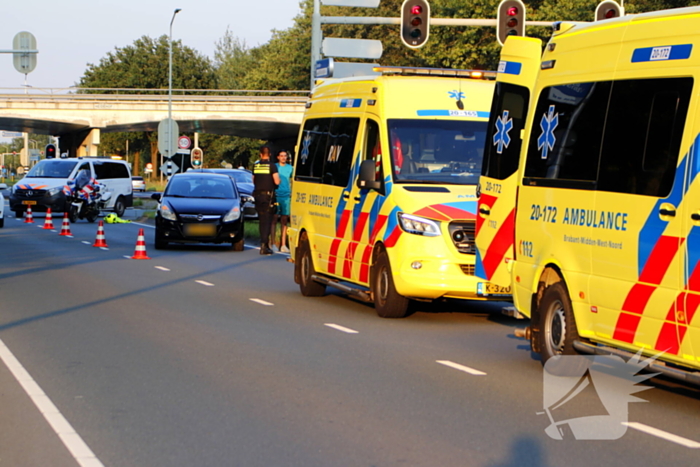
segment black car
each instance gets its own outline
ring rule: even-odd
[[[153,194],[152,198],[159,201],[156,217],[155,248],[160,249],[166,248],[169,242],[184,243],[231,243],[234,251],[244,250],[244,221],[241,210],[241,197],[232,178],[225,175],[202,172],[186,172],[172,176],[163,194]]]
[[[245,219],[257,219],[258,215],[255,207],[253,194],[254,188],[253,175],[250,171],[243,169],[209,168],[211,169],[200,169],[205,172],[210,172],[228,175],[235,181],[243,202],[243,211]]]

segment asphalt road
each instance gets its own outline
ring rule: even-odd
[[[637,424],[616,441],[552,440],[544,431],[550,422],[543,410],[543,371],[525,341],[514,337],[513,330],[526,324],[498,313],[502,304],[447,302],[420,306],[415,314],[403,320],[380,320],[372,308],[333,291],[321,298],[302,298],[292,277],[293,267],[282,254],[263,258],[254,247],[236,253],[224,246],[175,247],[161,252],[153,249],[153,229],[135,224],[105,225],[108,249],[92,248],[97,226],[84,221],[71,225],[72,238],[58,236],[60,221],[53,232],[41,229],[43,218],[30,225],[9,217],[0,233],[0,352],[5,363],[0,363],[0,466],[492,466],[686,466],[700,463],[700,390],[655,377],[650,389],[637,395],[649,402],[629,404],[629,422]],[[148,260],[132,260],[139,228],[146,230]],[[594,395],[582,393],[578,416],[601,410]]]

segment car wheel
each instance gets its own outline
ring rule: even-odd
[[[22,218],[23,216],[23,211],[21,210],[17,210],[15,211],[14,211],[16,219],[17,218]]]
[[[573,355],[578,354],[573,347],[573,342],[578,338],[578,334],[570,298],[563,283],[558,282],[546,288],[539,306],[540,322],[540,329],[542,341],[540,354],[542,363],[546,363],[550,358],[560,355]]]
[[[4,226],[4,218],[0,218],[0,228],[3,228]]]
[[[378,256],[373,271],[371,288],[377,314],[383,318],[404,318],[407,314],[410,300],[402,296],[396,291],[390,264],[388,257],[385,251],[381,251]]]
[[[305,233],[298,248],[295,263],[296,274],[299,279],[300,290],[303,296],[321,296],[325,294],[326,286],[313,280],[312,277],[315,273],[311,250]]]
[[[122,196],[119,196],[115,202],[115,204],[113,210],[115,214],[119,217],[123,217],[126,207]]]
[[[168,244],[168,242],[159,234],[158,230],[156,230],[155,235],[155,249],[160,250],[167,248]]]
[[[242,237],[238,240],[236,240],[232,242],[232,250],[237,252],[244,251],[244,238]]]

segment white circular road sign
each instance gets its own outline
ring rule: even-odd
[[[187,136],[180,136],[178,139],[178,147],[181,149],[189,149],[191,145],[191,139]]]

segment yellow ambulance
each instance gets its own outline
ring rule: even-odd
[[[480,185],[479,214],[477,218],[477,275],[499,285],[512,285],[515,307],[532,320],[527,330],[533,350],[541,354],[543,362],[555,355],[576,353],[642,352],[648,355],[660,355],[658,369],[675,376],[700,381],[700,291],[700,121],[696,119],[700,97],[695,79],[700,79],[700,8],[694,7],[636,15],[586,24],[559,24],[543,52],[539,39],[510,37],[502,50]]]
[[[389,318],[405,317],[410,299],[431,300],[443,297],[470,299],[502,299],[510,289],[495,287],[474,277],[474,233],[476,213],[476,186],[479,179],[495,74],[471,71],[387,67],[376,69],[381,75],[330,80],[318,84],[308,102],[299,137],[294,167],[289,238],[296,279],[304,296],[322,295],[328,284],[374,304],[379,316]]]

